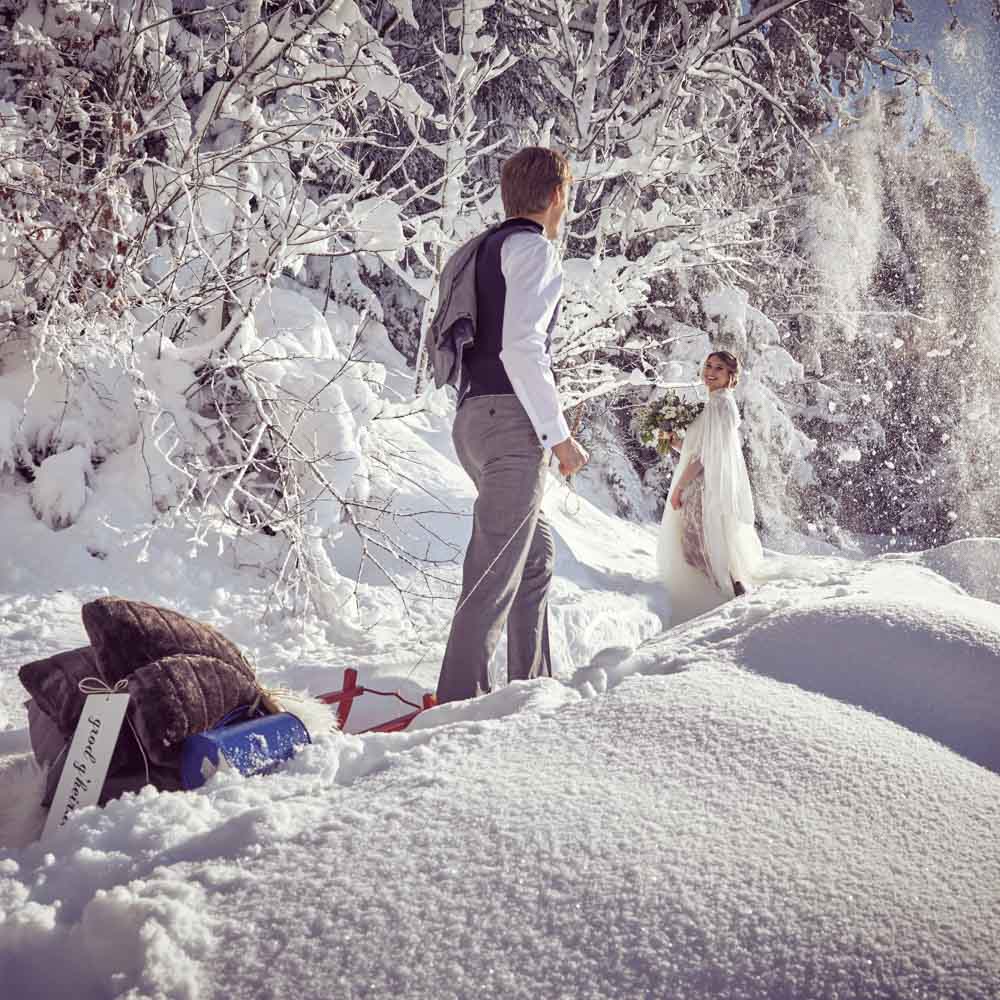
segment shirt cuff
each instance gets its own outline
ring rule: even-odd
[[[532,421],[542,445],[546,448],[550,449],[555,445],[567,440],[571,435],[569,426],[562,413],[551,419],[543,422]]]
[[[543,447],[549,449],[571,437],[571,432],[559,405],[554,385],[544,382],[533,387],[538,395],[533,396],[521,379],[511,378],[515,394],[524,408]],[[538,399],[541,394],[543,406],[539,407],[535,405]],[[551,397],[546,399],[545,389],[551,390]]]

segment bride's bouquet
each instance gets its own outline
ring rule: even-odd
[[[680,398],[675,392],[668,390],[665,396],[642,412],[639,422],[639,439],[645,446],[654,445],[660,455],[665,455],[670,447],[669,436],[674,433],[682,437],[687,429],[702,411],[705,404],[700,402],[688,402]]]

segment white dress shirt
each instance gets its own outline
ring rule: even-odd
[[[563,277],[560,257],[553,243],[540,233],[516,232],[505,239],[501,249],[501,268],[506,284],[506,290],[500,359],[517,397],[524,408],[543,446],[549,448],[570,438],[570,431],[561,409],[551,367],[551,357],[546,345],[549,324],[561,294]]]

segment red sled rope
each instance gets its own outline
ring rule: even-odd
[[[342,690],[327,693],[317,696],[317,700],[326,704],[338,704],[337,716],[339,728],[343,731],[349,716],[355,698],[365,694],[371,694],[386,697],[394,697],[415,710],[364,731],[385,733],[405,730],[415,717],[423,711],[437,704],[435,694],[424,694],[421,706],[405,698],[397,692],[379,690],[357,685],[358,672],[352,668],[345,668]]]

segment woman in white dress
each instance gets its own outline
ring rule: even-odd
[[[739,378],[739,360],[729,352],[717,351],[707,356],[701,375],[709,394],[705,408],[688,429],[683,441],[673,435],[671,445],[679,454],[661,527],[658,549],[659,572],[670,594],[673,624],[680,623],[745,592],[752,583],[762,557],[761,545],[754,527],[755,510],[738,431],[740,419],[732,390]]]

